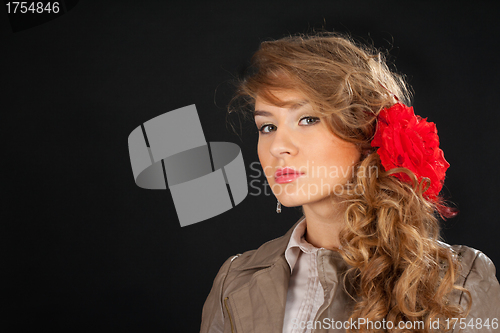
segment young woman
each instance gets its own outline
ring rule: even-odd
[[[201,332],[436,332],[440,331],[489,332],[500,330],[500,288],[492,261],[481,252],[465,246],[450,246],[439,241],[439,226],[436,216],[450,217],[456,214],[439,196],[448,164],[441,151],[435,125],[415,115],[412,108],[407,107],[409,94],[401,77],[390,71],[381,54],[334,33],[309,36],[296,36],[263,43],[253,58],[254,73],[241,82],[236,99],[247,104],[259,131],[258,154],[263,169],[281,210],[281,204],[288,207],[301,206],[304,215],[284,236],[266,243],[257,249],[229,258],[220,269],[203,309]]]

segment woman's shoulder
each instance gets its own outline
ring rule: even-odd
[[[467,326],[467,332],[493,332],[489,329],[498,327],[500,316],[500,285],[496,277],[496,270],[494,265],[490,258],[481,251],[471,247],[463,245],[450,245],[440,242],[441,245],[448,248],[456,254],[461,267],[459,276],[455,284],[467,290],[470,295],[470,299],[466,292],[462,290],[454,292],[452,297],[454,302],[466,309],[470,303],[470,311],[466,319],[467,325],[471,324],[473,326]],[[460,321],[460,325],[464,324]]]
[[[231,256],[226,260],[227,270],[230,271],[235,271],[250,270],[268,267],[272,265],[282,258],[288,242],[289,238],[287,235],[283,235],[283,236],[267,241],[256,249],[249,250],[242,253]],[[229,265],[228,261],[231,262]]]
[[[448,248],[456,255],[461,265],[460,275],[467,279],[468,283],[474,282],[478,278],[485,278],[487,279],[493,277],[496,281],[496,269],[494,264],[488,256],[479,250],[465,245],[450,245],[443,242],[439,242],[441,246]]]
[[[272,265],[279,261],[284,261],[284,254],[292,233],[297,224],[302,221],[302,217],[282,236],[269,240],[257,248],[229,257],[226,261],[226,266],[228,271],[237,271],[261,269]],[[231,260],[231,264],[227,263]]]
[[[496,269],[494,264],[488,256],[479,250],[465,245],[452,245],[439,241],[439,244],[453,252],[457,257],[461,265],[460,274],[466,284],[477,283],[483,280],[493,280],[498,283],[496,276]],[[230,256],[226,261],[220,271],[227,271],[253,269],[262,267],[266,267],[276,262],[283,255],[288,239],[286,234],[280,237],[269,241],[263,244],[258,248],[234,255]]]
[[[465,245],[452,245],[439,241],[440,245],[447,248],[457,256],[461,265],[460,274],[466,284],[470,285],[481,281],[488,280],[498,283],[496,276],[496,269],[494,264],[488,256],[479,250]],[[237,271],[267,267],[276,262],[283,254],[289,239],[286,234],[278,238],[273,239],[263,244],[258,248],[234,255],[230,256],[226,261],[220,271]]]

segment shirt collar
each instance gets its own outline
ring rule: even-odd
[[[306,229],[307,224],[305,218],[302,221],[298,223],[293,231],[285,251],[285,257],[290,267],[292,273],[297,260],[301,250],[303,253],[316,253],[319,249],[306,241],[304,237]]]

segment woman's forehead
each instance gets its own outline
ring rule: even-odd
[[[279,90],[276,89],[272,90],[263,90],[258,93],[255,99],[255,105],[262,104],[266,104],[280,107],[293,108],[297,108],[309,103],[308,98],[303,94],[297,90],[283,89]]]

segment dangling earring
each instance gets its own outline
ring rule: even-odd
[[[280,204],[279,199],[277,202],[276,213],[281,213],[281,202]]]

